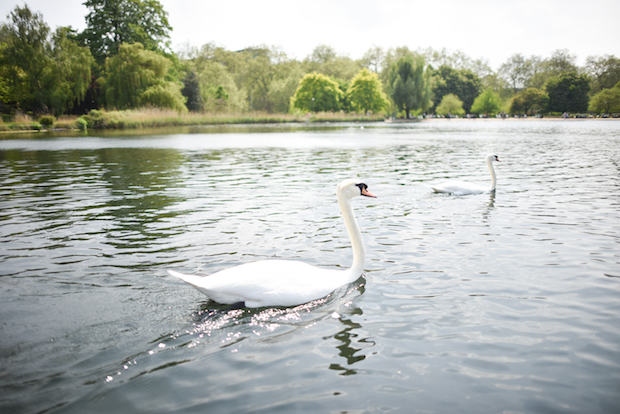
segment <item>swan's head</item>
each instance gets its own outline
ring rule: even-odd
[[[497,162],[501,162],[498,157],[497,155],[493,154],[489,154],[486,158],[487,162],[489,163],[497,161]]]
[[[338,198],[343,197],[350,199],[358,196],[377,197],[368,190],[368,186],[364,183],[358,181],[354,179],[349,179],[343,181],[338,184],[337,191]]]

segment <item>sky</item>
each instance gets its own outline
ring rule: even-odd
[[[445,49],[449,52],[462,51],[471,58],[486,60],[494,71],[512,55],[519,53],[527,57],[535,55],[548,59],[555,50],[566,49],[577,58],[576,64],[584,66],[587,56],[615,55],[620,58],[620,0],[600,0],[589,5],[581,0],[424,0],[233,0],[225,1],[195,0],[159,0],[170,16],[172,50],[177,51],[188,45],[199,47],[211,42],[228,50],[237,50],[260,45],[279,47],[291,58],[302,60],[318,45],[329,45],[338,53],[357,60],[374,45],[386,49],[406,46],[411,50],[431,47],[436,50]],[[85,28],[85,17],[88,11],[81,0],[0,0],[0,21],[6,22],[8,13],[18,5],[27,4],[31,10],[41,12],[46,23],[53,29],[59,26],[70,26],[80,31]]]

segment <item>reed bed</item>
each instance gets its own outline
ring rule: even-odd
[[[4,123],[0,121],[0,131],[40,130],[48,128],[59,129],[135,129],[174,126],[186,126],[232,124],[302,123],[317,122],[379,122],[384,120],[384,115],[378,114],[367,116],[351,113],[337,112],[339,113],[326,112],[307,114],[272,114],[264,112],[255,112],[239,114],[229,113],[203,113],[177,112],[172,110],[156,108],[142,108],[131,110],[91,110],[88,115],[78,116],[64,115],[55,120],[53,125],[41,125],[40,119],[24,114],[16,115],[11,122]]]
[[[93,111],[88,115],[83,117],[88,121],[88,128],[143,128],[167,126],[183,126],[229,124],[256,124],[279,123],[322,122],[368,122],[385,120],[383,115],[365,116],[353,114],[337,113],[295,114],[272,114],[264,112],[254,112],[241,114],[219,113],[181,113],[170,110],[155,108],[142,108],[142,109],[122,111]]]

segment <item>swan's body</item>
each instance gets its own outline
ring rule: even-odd
[[[168,270],[170,274],[185,281],[216,302],[224,304],[233,304],[242,302],[248,307],[279,306],[293,306],[324,297],[339,287],[357,280],[362,274],[365,257],[365,250],[361,234],[352,210],[351,199],[360,195],[376,197],[367,190],[367,186],[354,180],[344,180],[337,186],[337,197],[353,249],[353,263],[350,269],[336,270],[318,268],[303,262],[284,260],[265,260],[244,264],[223,270],[206,277],[186,274]]]
[[[491,187],[483,187],[471,183],[459,181],[451,181],[436,185],[430,186],[434,191],[440,193],[450,193],[456,195],[478,194],[482,193],[495,191],[496,187],[496,176],[493,164],[494,161],[501,162],[497,156],[493,154],[491,154],[486,157],[486,162],[490,172],[491,178]]]

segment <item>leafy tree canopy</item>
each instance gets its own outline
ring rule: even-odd
[[[226,69],[225,65],[214,60],[205,60],[196,65],[195,68],[201,92],[202,99],[204,103],[204,109],[208,111],[229,111],[242,112],[247,109],[247,104],[245,91],[238,88],[233,75]],[[225,94],[217,94],[220,87]]]
[[[313,51],[304,61],[304,68],[307,73],[315,72],[323,74],[334,79],[339,79],[343,81],[350,81],[361,68],[361,64],[346,56],[338,55],[332,47],[324,45],[318,45]]]
[[[432,104],[431,97],[430,70],[424,70],[425,63],[423,58],[418,55],[409,54],[403,56],[394,64],[390,67],[389,74],[389,82],[391,89],[391,96],[394,103],[399,110],[405,111],[405,115],[408,119],[411,111],[416,110],[427,110]]]
[[[436,68],[443,66],[448,66],[458,70],[467,70],[473,73],[480,78],[483,78],[492,74],[493,72],[490,67],[488,61],[483,59],[473,59],[463,52],[458,50],[453,52],[448,51],[444,48],[440,50],[436,50],[430,47],[425,49],[418,49],[418,53],[422,55],[428,64]]]
[[[603,89],[592,97],[589,104],[589,110],[594,112],[607,114],[620,112],[620,80],[613,88]]]
[[[578,69],[575,63],[576,59],[576,56],[571,54],[565,49],[561,49],[553,52],[550,58],[544,59],[537,57],[532,57],[532,71],[530,79],[526,83],[525,87],[543,88],[546,82],[550,79],[558,77],[561,75],[566,73],[577,72]]]
[[[50,40],[49,29],[40,13],[33,13],[26,4],[22,9],[18,5],[8,16],[9,22],[0,26],[0,75],[4,80],[4,103],[13,109],[20,109],[27,112],[40,113],[52,112],[59,114],[72,107],[83,99],[90,81],[92,57],[88,49],[81,47],[73,40],[74,32],[69,28],[58,28]]]
[[[88,89],[91,84],[91,68],[94,64],[94,59],[88,48],[79,46],[77,42],[73,40],[76,36],[76,32],[66,27],[59,27],[52,36],[51,42],[52,70],[54,80],[52,88],[48,91],[50,94],[50,105],[56,115],[72,110],[75,105],[80,103],[84,99]]]
[[[306,60],[312,62],[319,64],[324,64],[331,61],[336,59],[337,55],[335,49],[330,46],[324,45],[317,45],[313,50]]]
[[[388,100],[382,90],[382,86],[377,74],[369,71],[368,69],[364,68],[354,77],[348,90],[347,94],[352,108],[364,113],[371,111],[377,113],[386,109],[389,104]]]
[[[514,114],[517,113],[532,113],[532,111],[542,112],[546,112],[547,107],[549,100],[549,95],[545,92],[536,88],[527,88],[514,96],[511,102],[510,112]]]
[[[377,46],[373,46],[362,56],[361,61],[362,66],[366,68],[375,73],[379,73],[383,67],[385,59],[385,53],[381,47]]]
[[[291,60],[279,48],[262,46],[254,47],[234,52],[228,51],[213,43],[208,43],[198,50],[189,50],[183,53],[193,56],[192,65],[198,74],[213,70],[217,71],[216,75],[218,79],[224,76],[215,65],[220,65],[227,75],[235,84],[234,88],[214,80],[210,80],[203,76],[199,76],[202,82],[224,87],[230,97],[226,106],[230,109],[237,108],[241,105],[250,109],[271,112],[288,112],[290,99],[294,94],[303,75],[300,62]],[[209,98],[205,96],[205,101],[209,110]],[[239,101],[239,95],[243,95],[243,103]]]
[[[494,92],[492,88],[489,87],[482,92],[475,100],[471,108],[471,112],[479,114],[495,114],[499,112],[502,106],[502,102],[498,94]]]
[[[441,100],[446,94],[453,94],[459,97],[463,103],[463,108],[468,113],[476,97],[480,94],[481,82],[479,78],[472,72],[466,69],[458,70],[448,66],[443,65],[434,72],[435,84],[433,88],[433,95],[436,102]]]
[[[157,0],[86,0],[84,5],[89,9],[89,13],[86,17],[87,28],[79,36],[90,49],[97,62],[103,66],[106,58],[118,54],[123,43],[141,43],[146,50],[157,51],[165,51],[168,46],[169,34],[172,29],[168,21],[168,14]]]
[[[606,55],[602,56],[590,56],[587,58],[585,66],[588,74],[592,78],[590,94],[595,94],[604,89],[613,88],[620,80],[620,59],[619,59],[612,55]]]
[[[305,112],[336,111],[340,109],[340,102],[344,95],[340,89],[338,83],[328,78],[327,76],[313,72],[304,76],[301,80],[295,94],[291,100],[291,106]]]
[[[553,112],[584,112],[588,110],[589,97],[588,93],[590,89],[589,79],[586,74],[578,75],[574,72],[562,74],[558,77],[552,78],[547,81],[545,88],[549,96],[548,111]]]
[[[503,64],[501,66],[499,72],[513,89],[513,93],[516,93],[518,90],[523,88],[532,76],[533,68],[534,63],[532,59],[527,59],[521,54],[514,54]]]
[[[187,98],[186,105],[188,110],[196,112],[204,109],[204,103],[200,91],[200,86],[196,74],[193,70],[189,70],[183,80],[183,87],[181,91],[182,95]]]
[[[171,61],[165,57],[144,49],[141,43],[122,44],[119,53],[106,61],[106,76],[101,81],[108,107],[119,109],[135,108],[149,105],[174,109],[180,111],[186,111],[185,98],[181,92],[181,83],[166,80],[167,73],[172,65]]]
[[[465,110],[463,108],[463,102],[454,94],[446,94],[442,99],[441,103],[437,106],[436,113],[442,115],[461,115],[465,114]]]
[[[28,111],[41,111],[45,109],[44,92],[51,75],[50,70],[51,58],[49,54],[48,37],[50,30],[40,13],[32,13],[26,4],[22,9],[18,5],[6,18],[10,21],[0,27],[0,40],[2,44],[2,54],[0,62],[0,68],[8,90],[8,95],[6,99],[12,106]]]

